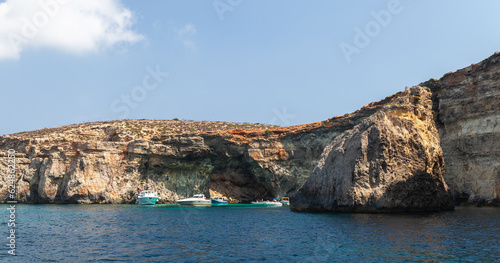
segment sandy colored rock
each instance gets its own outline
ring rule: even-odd
[[[498,52],[483,61],[452,73],[446,74],[438,80],[433,79],[421,84],[430,87],[433,93],[433,109],[435,113],[435,121],[440,134],[446,169],[444,176],[447,183],[451,188],[458,203],[464,203],[480,205],[500,205],[500,54]]]
[[[451,210],[455,205],[443,177],[444,165],[438,132],[433,122],[431,94],[429,90],[421,87],[414,87],[394,96],[390,102],[381,110],[354,127],[340,135],[325,149],[318,164],[305,184],[291,200],[291,209],[295,211],[326,211],[359,212],[426,211]]]
[[[129,203],[134,201],[134,192],[148,185],[159,192],[163,202],[170,202],[199,192],[209,196],[211,190],[224,195],[234,202],[245,202],[254,200],[293,195],[304,183],[311,174],[325,148],[340,135],[346,136],[346,132],[382,111],[386,112],[386,117],[378,116],[380,123],[399,125],[395,121],[408,124],[403,119],[419,124],[416,118],[405,109],[394,105],[396,95],[368,104],[355,112],[334,117],[325,121],[287,127],[260,124],[169,120],[125,120],[77,124],[0,136],[0,201],[6,201],[8,182],[6,177],[8,149],[16,150],[16,179],[17,199],[21,202],[48,203]],[[500,54],[497,53],[482,62],[421,84],[430,88],[432,92],[434,122],[439,132],[446,167],[444,177],[458,202],[485,205],[500,205]],[[422,160],[408,162],[415,167],[420,167]],[[375,126],[370,130],[387,129],[391,126]],[[372,169],[361,162],[358,169]],[[390,114],[385,111],[389,106],[395,110]],[[419,130],[418,136],[426,135],[424,130]],[[429,141],[421,139],[422,146]]]
[[[0,136],[0,170],[5,171],[7,167],[7,149],[15,149],[17,153],[17,167],[16,174],[17,198],[20,202],[37,203],[132,203],[135,199],[135,192],[147,186],[158,191],[162,202],[170,202],[202,192],[208,197],[215,193],[225,196],[232,202],[236,203],[288,195],[295,192],[306,180],[325,146],[338,134],[338,130],[347,129],[350,125],[338,127],[327,126],[325,122],[287,127],[280,127],[268,125],[168,120],[125,120],[121,121],[100,122],[66,126],[9,135]],[[0,195],[6,201],[8,182],[5,176],[0,178]]]

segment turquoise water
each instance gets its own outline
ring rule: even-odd
[[[16,213],[17,232],[16,241],[17,248],[15,257],[7,255],[7,246],[2,244],[0,262],[223,262],[376,262],[385,261],[408,262],[416,261],[433,262],[500,262],[500,208],[471,208],[459,207],[453,212],[417,214],[327,214],[290,212],[287,207],[279,208],[254,207],[250,205],[231,205],[224,207],[205,207],[199,208],[168,205],[143,206],[131,205],[18,205]],[[5,245],[8,233],[6,205],[1,205],[2,210],[1,229]]]

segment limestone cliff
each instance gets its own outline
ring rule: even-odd
[[[216,193],[229,197],[232,202],[245,202],[260,198],[268,198],[287,195],[296,191],[309,175],[323,149],[337,134],[336,130],[347,128],[342,126],[334,127],[328,122],[284,128],[263,125],[169,120],[128,120],[74,125],[4,136],[0,137],[0,168],[3,175],[0,180],[0,195],[4,201],[7,196],[7,176],[3,174],[7,171],[7,149],[16,149],[17,199],[23,202],[48,203],[111,203],[134,202],[134,192],[147,185],[159,192],[163,202],[169,202],[200,192],[205,194]]]
[[[277,127],[268,125],[168,120],[127,120],[80,124],[0,136],[0,201],[6,200],[8,183],[7,173],[8,149],[16,150],[16,173],[17,199],[23,202],[50,203],[112,203],[133,202],[135,191],[147,185],[159,191],[163,202],[168,202],[200,192],[206,195],[219,194],[229,197],[232,202],[244,202],[259,198],[269,198],[294,194],[305,182],[318,162],[324,149],[342,133],[345,140],[350,130],[378,112],[385,111],[388,103],[393,103],[394,95],[381,101],[368,104],[358,111],[317,123],[287,127]],[[459,202],[500,205],[500,54],[496,54],[480,63],[421,84],[431,89],[435,124],[440,134],[445,166],[444,178]],[[395,115],[387,115],[384,123],[394,122]]]
[[[432,211],[453,209],[454,205],[453,199],[443,178],[444,165],[438,132],[435,127],[431,110],[432,104],[430,90],[418,86],[394,95],[389,103],[378,112],[366,119],[351,130],[346,131],[335,139],[325,150],[311,177],[291,200],[291,209],[297,211],[340,211],[345,212],[398,211]]]
[[[436,125],[439,130],[446,168],[444,176],[447,183],[452,190],[458,203],[465,203],[484,205],[500,205],[500,53],[496,53],[483,61],[452,73],[448,73],[438,80],[432,79],[419,85],[427,86],[432,90]]]
[[[162,202],[169,202],[201,192],[208,196],[218,194],[226,196],[233,202],[246,202],[261,198],[270,198],[294,194],[310,175],[324,149],[335,137],[380,109],[387,102],[383,100],[369,105],[354,113],[336,117],[326,121],[289,127],[278,127],[254,124],[168,120],[132,120],[101,122],[72,125],[2,136],[0,138],[0,169],[3,175],[0,179],[0,196],[2,201],[6,200],[8,182],[6,177],[8,149],[16,150],[16,169],[17,199],[23,202],[46,203],[133,203],[135,191],[147,185],[159,192]]]

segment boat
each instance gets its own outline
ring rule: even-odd
[[[203,194],[195,194],[193,197],[177,200],[177,203],[183,205],[202,206],[210,206],[212,203],[210,199],[206,199],[205,195]]]
[[[260,200],[259,200],[251,202],[251,204],[256,205],[272,206],[279,207],[283,206],[283,204],[282,203],[275,200],[271,201],[263,201],[262,199]]]
[[[138,198],[137,196],[136,204],[143,205],[152,205],[156,204],[157,200],[161,199],[155,191],[151,190],[140,190],[137,192]]]
[[[219,197],[215,197],[211,199],[211,204],[214,205],[226,205],[229,203],[223,198],[225,197],[223,197],[217,196]]]
[[[290,202],[289,197],[284,197],[281,199],[281,203],[284,205],[282,206],[289,206],[290,204]]]

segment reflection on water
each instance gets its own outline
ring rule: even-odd
[[[376,262],[380,261],[499,262],[500,208],[458,208],[453,212],[431,213],[383,214],[334,214],[294,213],[285,208],[258,208],[247,206],[205,207],[201,208],[161,205],[151,207],[130,205],[20,205],[17,211],[18,229],[18,262],[66,261],[70,262],[101,261],[152,262],[177,261],[199,262],[256,261],[285,262]],[[0,256],[2,263],[7,256],[5,249]],[[2,225],[6,230],[6,211],[2,220]]]

